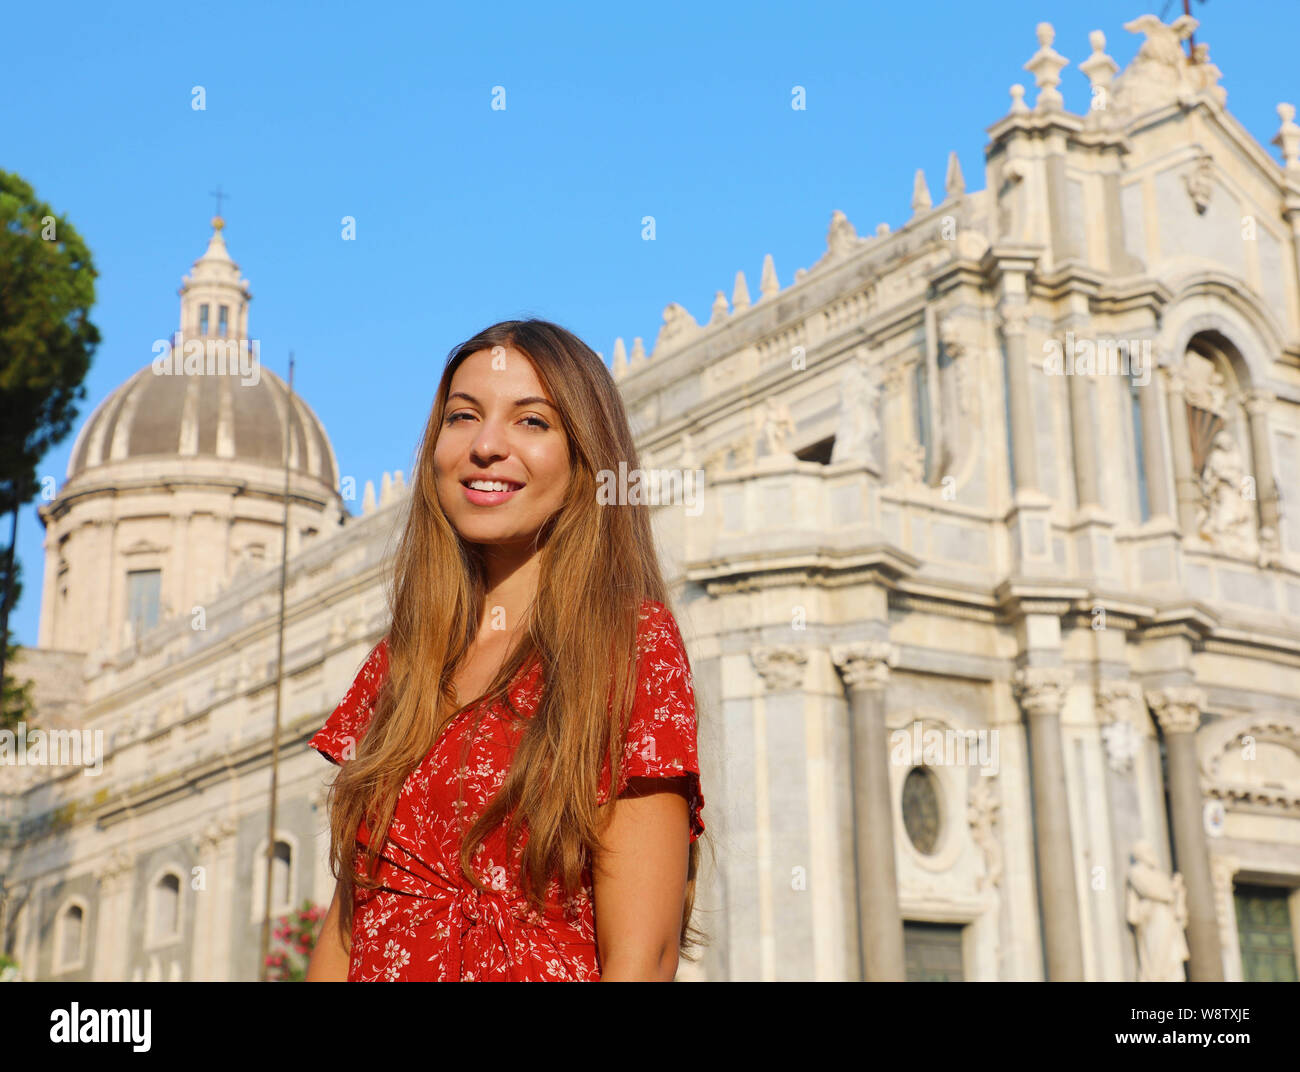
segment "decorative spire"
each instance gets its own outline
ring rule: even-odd
[[[1104,32],[1096,29],[1089,34],[1089,41],[1093,51],[1087,59],[1079,64],[1079,69],[1088,77],[1091,88],[1091,101],[1088,118],[1094,125],[1100,121],[1103,115],[1110,107],[1110,85],[1119,68],[1115,60],[1104,52],[1106,42]]]
[[[1277,112],[1282,121],[1281,127],[1271,143],[1278,146],[1284,159],[1285,166],[1290,173],[1300,170],[1300,126],[1294,122],[1296,107],[1290,103],[1282,102],[1277,105]]]
[[[634,337],[634,342],[629,364],[629,371],[637,371],[647,363],[642,337]]]
[[[1022,84],[1016,83],[1010,87],[1009,92],[1012,99],[1012,103],[1010,109],[1010,113],[1015,114],[1027,113],[1030,110],[1024,102],[1025,88]]]
[[[1063,109],[1063,97],[1057,89],[1060,79],[1060,71],[1070,61],[1050,48],[1056,32],[1050,23],[1040,22],[1035,29],[1040,48],[1023,67],[1035,75],[1038,92],[1035,107],[1037,112],[1059,111]]]
[[[751,303],[746,281],[743,271],[737,271],[732,300],[733,310],[738,313],[750,307]]]
[[[710,324],[718,323],[726,319],[729,314],[729,306],[725,295],[723,291],[717,290],[711,311]]]
[[[965,183],[958,156],[955,151],[951,151],[949,156],[945,181],[945,188],[946,200],[961,196],[965,191]]]
[[[918,168],[914,178],[914,188],[911,204],[914,215],[928,210],[932,207],[932,201],[923,170]]]
[[[613,376],[616,381],[620,379],[628,372],[628,364],[625,345],[622,337],[617,337],[614,346],[613,369]]]
[[[772,255],[770,253],[765,256],[763,264],[760,285],[761,298],[766,298],[778,294],[780,290]]]

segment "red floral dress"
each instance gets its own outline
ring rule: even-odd
[[[516,882],[527,833],[526,822],[513,858],[506,860],[506,820],[481,845],[474,858],[474,871],[490,892],[481,893],[461,874],[458,858],[461,834],[494,797],[505,778],[524,724],[512,721],[501,706],[480,702],[455,717],[402,787],[378,866],[379,888],[355,891],[349,981],[596,981],[600,979],[590,865],[584,869],[580,887],[565,899],[556,878],[549,884],[544,913],[531,907]],[[648,600],[642,605],[637,641],[637,690],[627,736],[619,795],[630,778],[688,776],[692,842],[704,831],[691,668],[676,621],[663,604]],[[341,703],[308,744],[337,764],[354,757],[388,667],[386,637],[372,650]],[[537,708],[543,684],[540,663],[534,658],[511,680],[510,697],[525,717]],[[463,814],[457,816],[458,764],[467,741]],[[598,804],[608,800],[609,766],[607,761],[599,785]],[[370,835],[363,820],[358,831],[357,867]]]

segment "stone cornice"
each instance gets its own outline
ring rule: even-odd
[[[706,586],[711,593],[749,590],[798,583],[814,583],[824,586],[873,581],[889,584],[916,571],[921,563],[916,557],[892,545],[880,543],[845,551],[818,546],[769,552],[755,551],[750,556],[729,555],[710,560],[700,560],[687,564],[683,572],[689,582]],[[769,574],[773,579],[765,583],[761,578]]]

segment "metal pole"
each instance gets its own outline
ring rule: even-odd
[[[289,540],[289,502],[290,484],[289,447],[292,430],[293,377],[294,359],[291,351],[289,363],[288,393],[284,429],[284,467],[283,526],[280,582],[275,701],[271,745],[271,782],[268,815],[264,915],[261,938],[261,981],[268,981],[269,973],[267,962],[270,945],[273,870],[275,857],[278,774],[278,760],[280,733],[286,586],[287,578],[287,548]]]

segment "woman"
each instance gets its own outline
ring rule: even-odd
[[[597,474],[638,463],[620,394],[602,360],[573,334],[547,321],[497,323],[451,351],[418,453],[389,599],[392,624],[311,746],[341,766],[331,792],[331,864],[338,883],[308,970],[308,980],[672,980],[679,958],[702,936],[691,924],[703,801],[696,750],[696,708],[689,661],[667,602],[646,506],[598,504]]]

